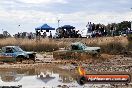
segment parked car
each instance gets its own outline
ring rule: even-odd
[[[4,46],[6,47],[2,47],[2,49],[0,51],[0,60],[3,61],[21,61],[22,62],[24,60],[33,60],[35,62],[36,53],[34,52],[27,52],[23,50],[18,46]]]

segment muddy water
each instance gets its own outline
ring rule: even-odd
[[[38,67],[40,68],[26,68],[22,69],[24,68],[15,69],[17,68],[13,69],[0,69],[0,86],[15,86],[22,85],[22,88],[96,88],[93,86],[98,86],[98,87],[102,85],[98,85],[86,84],[82,86],[79,85],[76,80],[76,76],[74,72],[71,72],[67,70],[63,70],[58,68],[40,67],[42,68]]]

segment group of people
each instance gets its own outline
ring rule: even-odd
[[[56,31],[55,35],[52,35],[52,32],[48,30],[48,34],[47,31],[47,30],[43,32],[43,30],[36,30],[36,33],[31,33],[33,32],[29,33],[25,32],[21,33],[18,32],[18,34],[15,34],[15,37],[20,38],[27,38],[32,39],[40,37],[43,38],[79,38],[83,37],[81,33],[83,30],[80,32],[78,29],[78,31],[74,29],[75,27],[70,28],[66,29],[59,27],[61,28],[56,29]],[[117,32],[119,34],[123,34],[125,32],[121,32],[121,33],[118,31],[117,30],[115,26],[113,25],[108,26],[108,25],[106,26],[102,24],[97,24],[90,22],[88,22],[86,26],[87,30],[86,28],[85,32],[86,30],[85,34],[86,32],[86,37],[92,38],[95,37],[110,36],[117,36]],[[126,30],[125,33],[132,33],[132,30]]]
[[[107,34],[107,32],[104,25],[91,23],[92,22],[88,22],[87,26],[86,24],[88,37],[97,37],[106,36]]]
[[[47,32],[44,32],[40,30],[36,30],[36,37],[37,37],[47,38],[45,37],[51,38],[53,37],[52,34],[51,30],[49,36],[47,36]]]
[[[121,36],[125,34],[125,35],[132,34],[132,32],[131,28],[127,27],[122,28],[118,28],[120,27],[114,24],[110,24],[106,26],[102,24],[96,24],[89,22],[88,23],[86,26],[87,28],[87,36],[90,37],[95,37],[110,36]]]
[[[58,37],[59,38],[79,38],[81,35],[77,32],[79,32],[79,30],[77,31],[73,29],[57,29]]]
[[[2,32],[4,33],[0,34],[0,38],[6,38],[11,37],[10,33],[6,32],[8,31],[4,31]]]
[[[19,32],[13,36],[16,38],[23,38],[34,39],[35,37],[35,33],[29,32],[31,33],[23,32],[19,33]]]
[[[34,39],[39,37],[44,38],[49,37],[47,38],[52,38],[53,36],[52,37],[52,32],[50,30],[50,35],[48,37],[46,32],[41,33],[41,31],[36,31],[36,33],[31,33],[33,32],[28,33],[26,32],[19,32],[13,36],[16,38],[23,38]]]

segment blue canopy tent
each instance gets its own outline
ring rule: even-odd
[[[38,30],[42,30],[40,31],[45,30],[47,31],[45,32],[49,32],[49,30],[55,30],[55,28],[53,28],[46,24],[43,24],[42,26],[35,28],[36,32]]]

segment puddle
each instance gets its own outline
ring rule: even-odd
[[[96,85],[89,84],[86,84],[82,86],[79,85],[76,80],[76,76],[75,74],[70,72],[70,71],[60,69],[44,67],[39,68],[25,69],[0,69],[0,86],[15,86],[22,85],[22,88],[99,88],[94,86]],[[97,85],[95,86],[101,86],[99,85],[95,84]]]

